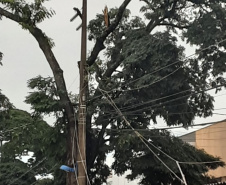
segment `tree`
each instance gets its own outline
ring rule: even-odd
[[[109,151],[114,151],[114,155],[115,161],[112,167],[118,174],[122,174],[128,170],[131,170],[131,174],[127,177],[132,180],[144,174],[140,184],[157,183],[163,183],[165,184],[169,183],[180,184],[180,181],[170,174],[168,170],[155,157],[137,137],[133,132],[125,127],[120,129],[112,129],[111,131],[107,129],[105,134],[108,134],[112,137],[107,141],[111,144],[102,143],[98,144],[95,133],[99,133],[97,129],[90,129],[88,137],[87,147],[89,151],[93,150],[92,154],[87,154],[88,158],[87,159],[90,178],[95,184],[102,184],[110,173],[109,168],[104,162],[106,155]],[[214,157],[207,154],[203,150],[198,150],[191,146],[182,142],[181,140],[171,135],[168,131],[154,130],[150,131],[142,131],[142,135],[159,149],[171,155],[174,159],[169,158],[151,145],[152,144],[148,144],[159,157],[170,166],[177,175],[180,176],[180,172],[175,161],[199,162],[208,161],[220,161],[219,157]],[[26,102],[31,104],[36,114],[47,114],[51,112],[55,113],[55,115],[58,121],[56,121],[57,125],[61,125],[62,132],[67,132],[64,126],[65,120],[64,122],[63,110],[60,106],[56,106],[59,102],[58,94],[56,94],[54,82],[51,78],[45,78],[38,76],[38,77],[31,79],[28,84],[33,90],[26,99]],[[189,184],[202,184],[209,180],[209,177],[204,175],[209,169],[215,169],[220,166],[224,166],[224,162],[216,162],[218,163],[196,164],[185,163],[181,166]],[[92,164],[90,159],[95,152],[99,152],[97,154],[98,157],[94,164]],[[72,97],[72,102],[76,102],[76,98]],[[52,149],[47,149],[51,154]],[[89,165],[93,165],[91,170]],[[99,151],[95,151],[95,149],[99,149]]]
[[[129,140],[128,134],[115,134],[108,132],[107,128],[124,130],[129,128],[106,100],[108,95],[122,111],[135,129],[147,129],[151,121],[156,122],[156,117],[161,116],[168,125],[181,125],[186,126],[191,125],[195,116],[202,116],[206,117],[212,114],[214,98],[208,94],[207,90],[214,88],[218,90],[225,85],[224,73],[226,69],[224,47],[225,11],[223,7],[225,3],[223,0],[207,1],[208,0],[197,1],[187,0],[189,1],[167,0],[160,1],[152,0],[144,0],[140,3],[142,12],[148,23],[144,23],[140,17],[129,18],[129,11],[125,9],[131,0],[124,0],[118,9],[113,9],[109,12],[111,25],[104,30],[103,15],[98,15],[96,19],[90,22],[89,28],[90,32],[90,39],[96,43],[87,61],[89,72],[95,85],[90,84],[89,93],[87,124],[87,158],[88,172],[93,183],[98,184],[104,182],[109,173],[108,167],[104,164],[106,153],[117,149],[113,146],[118,139]],[[18,23],[32,34],[39,44],[53,72],[59,103],[62,108],[60,117],[65,118],[63,124],[66,128],[68,164],[73,166],[74,153],[73,146],[73,139],[75,118],[73,114],[73,105],[66,90],[63,74],[51,49],[52,44],[44,32],[37,27],[38,23],[51,16],[53,12],[47,11],[42,5],[43,0],[28,4],[22,0],[17,2],[7,1],[0,1],[3,5],[7,6],[7,10],[0,8],[0,14]],[[177,38],[181,35],[188,43],[197,45],[200,49],[193,59],[184,58],[184,48],[177,46]],[[35,111],[39,111],[39,103],[30,99]],[[72,184],[75,176],[71,175],[67,179],[68,184]],[[105,58],[98,57],[99,53],[105,48]],[[163,31],[155,32],[160,27],[164,27]],[[145,174],[143,179],[148,178],[152,174]],[[93,177],[96,172],[100,177]],[[121,159],[115,156],[116,161]],[[140,174],[131,172],[133,175]],[[115,164],[113,169],[117,169]],[[173,180],[168,177],[168,181]],[[39,88],[38,91],[44,92]]]
[[[45,121],[43,121],[39,114],[31,115],[25,111],[19,110],[12,106],[9,100],[5,95],[1,94],[2,98],[4,96],[5,101],[10,105],[7,114],[7,116],[2,117],[7,113],[0,113],[1,118],[4,117],[0,121],[0,125],[1,141],[4,141],[4,144],[0,146],[1,155],[0,162],[1,168],[1,172],[0,181],[6,184],[30,184],[36,181],[35,175],[40,175],[42,176],[51,173],[55,173],[55,185],[63,184],[62,177],[64,181],[65,176],[63,172],[59,169],[61,165],[65,163],[65,143],[63,139],[65,137],[63,133],[61,135],[60,132],[61,126],[50,127]],[[24,155],[28,155],[30,157],[27,163],[20,161]],[[44,183],[49,180],[45,181],[41,181]],[[55,153],[51,152],[55,150]],[[38,181],[37,181],[37,183],[42,183]],[[3,105],[6,106],[6,103]]]
[[[13,162],[4,163],[0,163],[0,179],[2,184],[6,184],[21,185],[29,185],[36,181],[35,176],[34,178],[34,173],[31,169],[31,171],[29,171],[30,169],[26,164],[18,160],[17,160]]]
[[[171,183],[177,185],[181,184],[181,181],[177,177],[182,178],[176,163],[176,160],[183,163],[179,163],[185,176],[186,180],[188,184],[203,184],[207,183],[211,179],[206,174],[209,169],[215,169],[220,166],[224,166],[224,162],[217,163],[213,163],[205,164],[201,162],[208,161],[219,161],[220,158],[211,156],[204,151],[203,150],[199,150],[176,137],[172,136],[169,132],[164,130],[158,131],[154,130],[150,132],[142,132],[142,134],[151,144],[147,143],[152,150],[151,152],[137,137],[134,133],[126,137],[124,133],[123,136],[118,138],[115,142],[115,149],[114,158],[116,159],[112,166],[118,174],[123,174],[126,170],[130,170],[131,172],[127,177],[128,179],[133,180],[140,177],[140,184],[149,185],[156,184],[167,184]],[[157,155],[177,176],[173,175],[157,158],[153,153],[157,154]],[[171,156],[167,156],[164,152],[165,152]]]
[[[39,179],[35,185],[52,185],[53,184],[53,180],[49,179],[41,179],[40,181]]]

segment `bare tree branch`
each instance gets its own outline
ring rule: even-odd
[[[158,18],[155,20],[151,20],[146,27],[146,31],[150,33],[153,29],[163,21],[166,17],[161,17],[163,18]]]
[[[10,19],[16,22],[21,23],[25,21],[24,19],[19,16],[9,12],[0,7],[0,14],[1,16],[5,16],[5,17]]]
[[[66,114],[68,123],[67,126],[68,131],[67,138],[67,146],[68,154],[67,158],[68,162],[67,161],[68,165],[72,165],[72,158],[73,160],[76,153],[76,150],[72,148],[74,142],[72,137],[74,133],[75,125],[76,119],[75,121],[73,106],[68,96],[68,95],[65,82],[63,75],[63,71],[60,67],[51,49],[51,45],[50,45],[48,37],[43,33],[41,29],[38,28],[31,22],[22,18],[18,15],[16,15],[5,10],[1,8],[0,9],[0,15],[4,16],[22,25],[27,25],[27,27],[26,27],[29,31],[35,38],[36,39],[48,62],[52,70],[56,84],[58,92],[59,92],[60,100],[61,104],[62,104]],[[74,176],[70,175],[70,176],[74,178]]]
[[[100,51],[104,49],[105,48],[104,43],[104,42],[109,34],[113,32],[115,30],[119,23],[122,18],[124,12],[127,6],[131,1],[132,0],[124,0],[124,1],[121,6],[120,6],[117,14],[116,17],[115,21],[113,22],[112,23],[104,33],[98,38],[97,39],[93,49],[90,56],[87,61],[87,64],[90,66],[94,63]]]
[[[173,24],[171,23],[164,22],[159,24],[161,26],[169,26],[181,29],[187,29],[191,26],[188,25],[185,25],[185,26]]]
[[[48,38],[47,37],[41,30],[34,25],[32,25],[28,27],[28,29],[30,32],[35,38],[39,44],[39,46],[43,52],[53,72],[54,77],[56,82],[57,87],[60,92],[64,92],[65,93],[60,93],[62,103],[66,108],[69,103],[70,103],[70,100],[66,92],[67,92],[62,70],[59,65],[51,49]],[[14,21],[19,23],[19,24],[23,23],[27,24],[27,19],[26,21],[22,18],[19,16],[9,12],[1,8],[0,9],[0,15],[2,15]],[[71,110],[66,110],[67,113],[71,112],[73,116],[73,114],[72,105],[68,106],[71,107]]]

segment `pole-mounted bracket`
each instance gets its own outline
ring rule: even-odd
[[[82,15],[81,11],[77,8],[74,7],[73,9],[74,9],[76,13],[70,20],[70,22],[74,21],[77,17],[78,15],[82,20]],[[78,31],[82,26],[82,22],[76,29]]]

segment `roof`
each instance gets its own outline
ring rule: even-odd
[[[204,124],[199,124],[200,126],[203,125],[204,126],[205,125],[209,125],[205,127],[192,132],[182,135],[180,137],[189,135],[196,132],[196,131],[204,129],[211,126],[219,123],[226,122],[226,119],[223,120],[214,122],[202,123]]]
[[[204,185],[221,185],[219,184],[224,185],[226,185],[226,181],[222,181],[224,182],[219,182],[207,184]]]

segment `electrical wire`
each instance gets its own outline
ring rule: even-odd
[[[164,79],[175,73],[178,69],[179,71],[179,68],[175,70],[175,71],[164,77],[159,80],[156,81],[151,84],[146,85],[138,88],[132,89],[128,89],[131,90],[136,90],[147,87]],[[200,52],[208,48],[212,47],[212,45],[208,47],[203,49],[200,51],[198,52]],[[217,43],[219,44],[221,42],[225,41],[226,39],[224,40],[223,40]],[[178,177],[183,183],[185,182]],[[79,152],[81,152],[79,147],[78,146]],[[77,132],[75,132],[76,134],[77,136]],[[78,143],[78,139],[77,137],[77,141]],[[85,165],[84,168],[85,170]],[[215,46],[214,44],[213,46]],[[117,108],[116,106],[115,108]],[[80,154],[81,156],[81,153]],[[84,163],[83,164],[84,166]],[[87,171],[86,172],[87,174]]]
[[[171,103],[175,101],[179,100],[188,96],[190,96],[190,94],[188,95],[186,95],[172,99],[161,103],[162,104],[157,103],[153,105],[146,107],[138,109],[138,107],[136,110],[130,111],[125,112],[125,110],[127,110],[131,108],[135,108],[137,106],[135,105],[134,105],[126,107],[121,108],[121,109],[124,114],[130,114],[142,111],[143,110],[159,107],[164,105],[165,106],[167,105],[165,104]],[[148,101],[142,104],[144,105],[149,103],[154,102],[161,99],[165,99],[166,97],[162,97],[160,98]],[[105,116],[110,115],[112,116],[113,111],[104,111],[106,112]],[[206,91],[212,90],[214,88],[210,88],[205,90]],[[196,92],[196,93],[193,94],[198,94],[202,92]],[[201,91],[203,92],[205,91]],[[170,96],[166,96],[168,97]],[[140,106],[139,104],[138,106]],[[113,116],[112,118],[114,118]]]
[[[177,126],[175,127],[162,127],[150,129],[134,129],[137,131],[147,132],[151,132],[155,130],[155,131],[160,130],[169,130],[181,128],[185,129],[186,128],[183,126]],[[190,127],[203,126],[211,125],[219,123],[219,121],[215,122],[204,123],[192,125],[188,125],[185,127]],[[134,130],[128,129],[107,129],[106,127],[106,131],[110,131],[113,132],[111,131],[122,132],[129,132]],[[101,130],[98,128],[91,128],[94,130]],[[224,131],[223,129],[222,132]],[[214,131],[217,132],[219,131]]]
[[[153,147],[162,153],[170,159],[176,162],[186,164],[200,164],[215,163],[223,162],[221,161],[217,160],[219,161],[214,161],[200,162],[194,161],[196,162],[184,161],[179,161],[175,159],[163,151],[148,140],[142,135],[140,136]]]
[[[169,64],[165,66],[153,71],[149,73],[144,75],[144,76],[132,81],[132,82],[127,83],[127,84],[131,84],[131,83],[135,82],[141,78],[143,78],[145,76],[153,74],[157,72],[170,66],[180,62],[185,62],[186,64],[186,60],[204,51],[205,50],[217,45],[219,45],[221,43],[226,41],[226,39],[222,39],[224,40],[220,41],[215,44],[209,46],[200,50],[199,51],[192,54],[188,56],[182,61],[179,60],[171,64]],[[137,88],[124,90],[125,91],[129,91],[136,90],[150,86],[170,76],[173,74],[183,66],[180,66],[180,67],[176,69],[176,70],[169,74],[165,76],[161,79],[154,82],[153,83],[138,87]],[[115,90],[116,90],[118,89],[113,89],[105,92],[111,92]]]
[[[178,161],[174,159],[174,158],[167,154],[157,147],[152,143],[148,140],[142,135],[133,128],[129,122],[118,108],[114,102],[108,94],[106,91],[107,96],[105,95],[103,91],[102,90],[103,96],[105,96],[106,97],[110,105],[111,104],[118,113],[119,114],[120,114],[125,122],[135,133],[153,154],[156,156],[158,154],[155,154],[145,142],[145,141],[147,142],[153,147],[162,153],[170,159],[174,161],[177,164],[182,176],[183,180],[182,180],[177,176],[175,177],[180,179],[179,180],[185,184],[186,184],[186,180],[182,171],[180,167],[179,163],[188,164],[201,164],[214,163],[218,163],[222,161],[217,161],[197,162],[198,161],[192,162],[188,161],[184,162]],[[166,164],[166,166],[164,165],[169,170],[170,170]],[[161,159],[159,160],[164,163]],[[172,174],[172,171],[171,172]]]
[[[29,125],[33,124],[34,123],[30,123],[28,124],[22,125],[15,127],[11,129],[0,131],[0,134],[6,134],[4,133],[10,132],[19,128],[28,126]]]
[[[179,177],[177,175],[168,165],[161,160],[158,156],[147,144],[143,139],[140,134],[140,133],[135,130],[134,129],[122,113],[118,108],[114,102],[108,94],[109,93],[105,92],[107,94],[105,95],[103,90],[99,89],[103,95],[104,96],[106,97],[110,105],[114,108],[116,112],[121,115],[125,122],[134,132],[142,142],[151,152],[168,170],[181,182],[184,184],[186,183]]]
[[[225,86],[226,84],[222,84],[220,85],[219,85],[215,87],[207,88],[207,89],[196,92],[192,92],[192,88],[182,91],[169,95],[154,99],[144,102],[138,103],[133,105],[127,106],[121,108],[122,112],[124,112],[126,110],[134,108],[141,106],[161,100],[172,97],[177,95],[182,94],[186,92],[190,92],[189,94],[179,97],[169,100],[167,102],[171,102],[175,100],[180,100],[178,99],[184,98],[189,96],[198,94],[204,92],[205,92],[221,87]],[[161,102],[161,104],[158,103],[157,105],[160,106],[164,104],[165,102]],[[139,110],[143,110],[144,108],[143,109],[139,109]],[[151,105],[154,106],[156,105]]]
[[[47,175],[48,174],[59,164],[55,164],[51,169],[47,171]],[[29,185],[33,185],[37,183],[37,180],[31,184]]]
[[[78,141],[78,136],[76,126],[76,122],[75,125],[75,135],[77,143],[79,155],[80,155],[81,161],[78,161],[82,163],[84,170],[86,174],[87,182],[88,180],[89,185],[91,185],[91,183],[89,179],[87,170],[85,164],[86,166],[85,162],[86,164],[86,159],[82,160],[82,156]],[[84,144],[86,144],[85,142]]]
[[[191,114],[196,114],[193,112],[174,112],[176,113],[160,114],[163,115],[176,115]],[[102,119],[101,122],[108,121],[110,120],[108,119],[116,119],[121,117],[120,115],[112,116],[112,114],[106,114],[103,116],[111,115],[111,116],[110,118]],[[129,116],[142,116],[145,114],[140,113],[142,114],[138,114],[126,113],[125,111],[124,115]],[[222,113],[216,113],[214,112],[212,113],[213,115],[226,116],[226,114]],[[193,126],[192,124],[191,126]],[[186,126],[187,128],[187,125]]]
[[[74,162],[75,155],[74,157],[74,152],[75,148],[74,150],[75,144],[74,139],[75,141],[75,135],[76,129],[74,129],[74,132],[72,144],[72,160],[74,171],[77,184],[78,185],[79,185],[78,177],[76,169],[75,160]],[[77,168],[78,170],[78,165]],[[76,121],[74,122],[76,123]],[[76,128],[76,124],[75,125]],[[75,120],[75,117],[74,118]]]
[[[168,103],[174,102],[174,101],[182,99],[192,95],[195,95],[200,93],[209,91],[214,89],[218,87],[212,87],[198,92],[194,92],[190,94],[178,97],[164,102],[153,104],[155,105],[150,106],[147,108],[159,107]],[[168,98],[175,95],[176,94],[180,94],[179,93],[175,93],[175,94],[163,97],[154,99],[155,100],[152,100],[145,102],[142,104],[141,105],[137,104],[126,107],[123,107],[122,110],[124,112],[126,110],[138,107],[138,106],[142,106],[146,104],[155,102],[161,100]],[[130,113],[135,112],[142,111],[140,110],[144,110],[148,107],[145,107],[146,108],[137,109],[133,111],[129,111]],[[226,84],[224,84],[217,86],[220,87],[225,86]]]
[[[156,81],[151,84],[147,85],[137,88],[133,89],[128,89],[131,90],[136,90],[147,87],[164,79],[175,73],[179,68],[177,69],[173,72],[159,80]],[[25,175],[29,172],[35,167],[39,165],[42,161],[40,162],[24,174],[10,184],[8,185],[10,185],[15,182],[15,181],[19,179]],[[167,67],[168,67],[176,63],[175,61],[174,63],[164,67],[164,68],[159,68],[161,69],[154,71],[156,72]],[[198,52],[201,52],[213,46],[214,46],[216,45],[212,45],[208,46],[208,47],[201,50]],[[12,129],[7,131],[8,132],[9,132],[18,128],[26,126],[27,125],[25,125],[15,128]],[[217,42],[217,44],[221,44],[219,43],[226,41],[226,39],[223,40],[219,42]],[[194,54],[189,56],[189,58],[192,56],[196,55],[197,53]],[[183,182],[179,177],[178,178]],[[73,84],[75,80],[74,80],[72,84]],[[79,146],[78,149],[80,150]],[[6,132],[5,130],[4,134]],[[180,62],[182,61],[177,61]],[[85,169],[86,172],[87,174],[87,172]],[[88,179],[88,174],[87,177]],[[186,58],[188,58],[187,56]],[[83,167],[85,168],[85,166]],[[153,75],[153,72],[152,73]],[[77,135],[77,132],[76,133]],[[81,156],[81,153],[80,154]],[[84,166],[84,163],[83,164]]]
[[[193,56],[194,56],[199,53],[200,53],[205,50],[217,45],[218,43],[218,45],[223,42],[226,41],[226,39],[222,39],[224,40],[220,41],[215,44],[209,46],[200,50],[199,51],[192,54],[185,58],[184,61],[192,57]],[[137,79],[132,81],[131,83],[136,81],[140,79],[141,78],[142,78],[147,75],[150,75],[155,73],[172,65],[178,63],[182,61],[177,61],[173,63],[160,68],[151,72],[152,73],[146,74],[144,76]],[[98,95],[100,96],[94,97],[88,100],[89,101],[91,101],[98,98],[102,96],[103,95]],[[114,91],[112,90],[108,91],[106,92],[109,92]],[[165,77],[162,78],[165,79]],[[160,81],[162,80],[157,80]],[[130,84],[129,82],[128,84]],[[98,91],[98,88],[97,89]]]
[[[14,180],[9,184],[7,185],[11,185],[15,182],[20,179],[25,175],[31,171],[36,167],[40,165],[43,161],[47,159],[45,156],[42,160],[30,169],[24,173],[16,179]]]
[[[136,88],[123,90],[123,92],[131,91],[138,90],[151,86],[157,83],[158,82],[159,82],[167,78],[177,72],[181,67],[178,68],[174,70],[174,71],[159,79],[153,82],[152,83],[137,87]],[[113,91],[112,89],[110,92]]]
[[[75,156],[74,155],[74,150],[75,142],[74,144],[75,138],[77,143],[77,147],[80,157],[81,161],[78,161],[82,163],[84,170],[86,174],[87,182],[88,180],[89,185],[91,185],[91,183],[89,179],[88,174],[86,167],[86,159],[84,159],[83,161],[81,152],[80,147],[78,141],[78,137],[76,120],[75,111],[74,114],[74,118],[75,122],[74,129],[73,144],[72,153],[73,160],[72,158],[74,168],[75,170],[75,165],[74,160]],[[88,87],[88,83],[80,90],[79,96],[79,100],[81,103],[81,93],[84,89]],[[77,183],[79,183],[78,180],[79,176],[76,175],[78,174],[75,174],[76,176]],[[85,137],[84,130],[84,126],[83,129],[83,137]],[[83,144],[86,145],[86,143]],[[85,139],[84,140],[85,142]]]
[[[79,76],[79,72],[78,75],[74,78],[73,82],[69,85],[68,90],[69,91],[72,86],[78,78]]]

